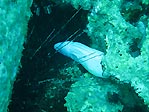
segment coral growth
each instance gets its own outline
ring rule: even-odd
[[[88,20],[89,22],[87,26],[88,29],[87,32],[90,37],[92,41],[92,42],[91,46],[101,51],[105,52],[105,55],[102,61],[103,66],[105,70],[104,71],[103,76],[106,78],[113,77],[117,79],[122,83],[130,83],[131,87],[135,89],[135,91],[138,95],[140,97],[144,100],[144,104],[149,106],[149,86],[148,88],[149,82],[149,55],[148,57],[149,49],[149,22],[147,12],[147,8],[146,10],[142,4],[141,6],[139,1],[129,2],[131,1],[116,0],[110,1],[112,0],[103,0],[97,1],[99,0],[93,2],[93,8],[87,7],[89,8],[91,13],[88,16]],[[81,3],[85,2],[78,1],[77,4],[78,4],[83,8],[88,5],[86,4],[82,5]],[[142,1],[144,4],[148,4],[148,1]],[[76,8],[76,2],[71,2]],[[140,14],[137,19],[134,19],[136,15],[137,15]],[[132,4],[131,8],[128,4]],[[137,9],[133,7],[138,6]],[[69,106],[67,105],[69,109],[70,110],[71,110]],[[136,10],[138,10],[137,12],[136,14]],[[90,2],[89,0],[88,3]],[[129,15],[128,13],[129,10]]]

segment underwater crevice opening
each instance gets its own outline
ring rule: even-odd
[[[50,3],[54,7],[51,7],[51,13],[49,14],[45,13],[43,9],[44,6],[48,6],[49,2],[45,2],[45,4],[42,4],[42,1],[34,1],[33,4],[37,4],[37,8],[40,8],[40,12],[38,16],[34,13],[29,22],[28,29],[28,34],[24,48],[23,55],[21,61],[21,66],[14,85],[11,101],[9,107],[9,112],[40,112],[46,110],[52,112],[65,112],[66,108],[64,106],[65,101],[64,99],[72,82],[71,81],[67,81],[64,84],[65,78],[69,80],[69,77],[60,77],[59,73],[59,69],[62,68],[65,63],[69,63],[71,60],[57,53],[51,58],[48,57],[48,53],[52,54],[56,51],[53,48],[54,44],[61,41],[64,41],[77,30],[80,29],[82,33],[85,28],[87,23],[87,16],[88,12],[81,10],[79,12],[61,32],[50,42],[47,41],[40,49],[32,59],[30,58],[36,50],[42,43],[47,37],[54,28],[56,33],[68,20],[77,10],[76,10],[69,5],[61,6],[53,4],[55,3]],[[87,45],[89,45],[90,41],[87,35],[85,33],[79,37],[74,41],[78,41]],[[52,81],[40,84],[38,82],[47,79]]]

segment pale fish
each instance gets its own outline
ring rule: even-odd
[[[102,77],[103,70],[102,69],[101,60],[104,55],[104,53],[95,49],[89,47],[85,45],[78,42],[66,41],[65,42],[61,42],[57,43],[54,45],[54,49],[58,52],[68,57],[69,57],[75,61],[81,64],[87,71],[96,76],[101,77]]]

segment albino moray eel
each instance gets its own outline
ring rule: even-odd
[[[96,76],[101,77],[102,77],[102,71],[103,73],[102,69],[101,60],[104,54],[104,53],[97,50],[89,47],[85,45],[78,42],[66,41],[65,42],[61,42],[57,43],[54,45],[54,49],[58,52],[68,57],[69,57],[75,61],[81,64],[87,71]]]

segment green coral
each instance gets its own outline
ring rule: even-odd
[[[149,105],[149,93],[148,95],[149,88],[146,86],[148,85],[149,65],[148,50],[148,40],[146,36],[146,38],[141,49],[141,55],[134,57],[131,55],[131,51],[132,52],[130,48],[134,43],[134,42],[137,38],[141,40],[141,36],[139,36],[139,31],[137,31],[136,27],[133,26],[125,21],[124,22],[121,18],[121,21],[118,26],[117,24],[113,25],[119,30],[115,30],[114,28],[108,30],[108,31],[106,35],[106,39],[107,45],[106,54],[103,60],[103,63],[106,69],[104,75],[112,75],[124,82],[130,82],[132,86],[136,89],[136,91],[144,100],[145,104]],[[117,19],[118,22],[121,16],[119,14],[119,17]],[[123,24],[122,27],[120,25]],[[118,13],[116,12],[115,12],[116,14]],[[137,46],[138,45],[134,46],[137,47]],[[127,28],[127,32],[126,30]]]
[[[123,108],[123,107],[120,103],[120,102],[115,101],[117,102],[112,101],[112,98],[114,93],[117,94],[118,92],[118,90],[116,86],[112,85],[109,84],[111,83],[108,83],[102,80],[97,80],[89,78],[82,78],[82,79],[73,84],[72,83],[71,89],[70,93],[69,91],[65,98],[66,102],[65,106],[67,107],[67,111],[70,112],[118,112],[122,110]],[[116,100],[116,96],[114,99]]]
[[[140,56],[138,58],[138,63],[135,64],[138,64],[138,68],[137,66],[136,70],[139,69],[140,71],[140,73],[131,79],[132,85],[137,89],[138,89],[137,91],[140,97],[141,96],[144,100],[144,101],[148,106],[149,104],[149,85],[148,87],[149,83],[149,76],[148,78],[149,74],[149,54],[148,56],[149,50],[149,19],[148,22],[148,28],[146,30],[146,35],[147,33],[146,39],[145,39],[142,47],[141,50],[142,51]]]
[[[0,97],[0,112],[7,112],[7,106],[8,106],[11,95],[11,93],[14,81],[15,81],[16,75],[18,71],[18,67],[20,64],[20,60],[22,55],[23,45],[27,31],[27,26],[30,15],[31,15],[30,8],[32,1],[24,0],[1,0],[0,7],[0,33],[1,31],[0,36],[0,92],[1,90]]]
[[[103,64],[105,68],[104,77],[114,76],[115,77],[119,79],[120,81],[130,83],[135,88],[137,93],[144,99],[145,104],[149,105],[148,100],[149,102],[149,95],[147,91],[149,91],[149,88],[147,87],[148,83],[149,66],[148,48],[148,35],[145,39],[143,36],[146,35],[141,33],[140,28],[136,27],[130,23],[125,20],[120,11],[120,6],[122,5],[123,1],[116,1],[102,0],[98,2],[97,3],[88,17],[89,22],[87,26],[88,28],[88,34],[91,38],[92,42],[92,47],[104,51],[106,55],[104,57],[102,61],[102,65]],[[143,44],[140,49],[138,45],[142,43],[140,42],[143,41]],[[148,34],[148,29],[147,31],[147,36]]]
[[[85,10],[87,10],[91,9],[91,8],[97,0],[63,0],[64,3],[67,3],[72,4],[73,7],[77,9],[80,7]]]
[[[147,21],[148,17],[145,15],[146,9],[141,5],[140,4],[141,0],[140,2],[136,1],[133,2],[121,0],[99,0],[101,1],[96,0],[90,4],[92,5],[85,9],[90,10],[91,13],[88,16],[88,20],[89,22],[87,26],[87,32],[90,37],[91,41],[92,41],[91,46],[92,47],[104,52],[106,54],[105,55],[102,61],[104,71],[103,76],[105,78],[113,77],[117,79],[122,83],[130,83],[130,84],[135,90],[135,91],[138,95],[140,97],[144,100],[144,104],[148,105],[149,107],[149,77],[148,79],[149,73],[149,55],[148,57],[149,49],[149,21]],[[84,9],[84,6],[87,6],[85,2],[83,7],[82,3],[85,1],[73,0],[75,1],[67,0],[67,2],[71,3],[76,9],[80,6]],[[72,95],[74,95],[75,94],[70,92],[66,98],[67,102],[69,102],[70,100],[69,101],[70,93],[73,97],[72,98],[76,99],[78,98]],[[73,105],[70,105],[66,102],[66,106],[67,106],[69,111],[72,111],[74,109]],[[141,2],[148,5],[148,1],[143,1]],[[84,104],[81,102],[82,106],[78,108],[80,111]],[[140,15],[139,16],[136,20],[135,17],[138,13]],[[77,84],[78,88],[81,84]],[[127,4],[128,5],[131,4],[128,8]],[[134,5],[132,9],[131,5]],[[129,10],[125,9],[127,8],[131,9]],[[124,5],[127,7],[122,7]],[[91,1],[88,1],[89,4]],[[82,96],[86,94],[82,93],[83,95]],[[141,19],[145,17],[145,19]],[[71,106],[71,110],[69,107]],[[77,101],[80,103],[77,99]],[[93,8],[90,7],[92,6]],[[145,30],[146,27],[146,32]]]
[[[89,20],[88,29],[88,34],[92,37],[93,45],[95,42],[96,48],[101,49],[99,48],[101,47],[97,45],[102,45],[104,41],[105,54],[106,54],[103,59],[102,62],[105,68],[104,77],[114,76],[115,77],[119,79],[120,81],[130,83],[135,88],[138,95],[144,99],[145,104],[149,105],[149,95],[148,93],[149,89],[147,85],[149,84],[148,82],[149,68],[149,59],[148,54],[149,50],[148,37],[148,28],[147,30],[147,34],[146,38],[143,38],[143,34],[141,32],[138,27],[136,27],[125,20],[121,14],[120,9],[121,3],[123,2],[119,1],[112,1],[106,0],[108,1],[103,1],[101,0],[97,5],[90,15],[88,19]],[[143,39],[143,45],[139,49],[138,45]],[[100,44],[98,40],[96,44],[96,41],[99,37],[99,39],[102,43]],[[111,11],[106,11],[109,10]]]
[[[148,5],[149,4],[149,0],[142,0],[142,3]]]

